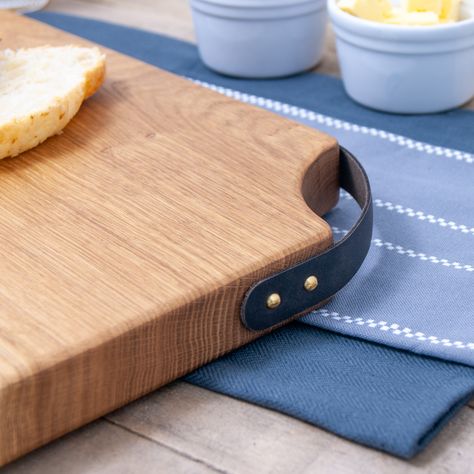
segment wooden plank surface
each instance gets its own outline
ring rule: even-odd
[[[396,473],[471,473],[473,464],[474,426],[474,402],[464,409],[423,453],[409,462],[357,445],[290,417],[198,388],[182,382],[176,382],[91,425],[46,446],[1,470],[2,474],[84,473],[199,472],[299,472],[329,474],[340,472],[344,474],[365,472]],[[126,24],[193,40],[191,20],[185,0],[52,0],[48,9]],[[335,69],[327,68],[327,58],[317,70],[331,73]],[[109,424],[125,432],[112,434]],[[335,57],[331,56],[329,62],[335,63]]]
[[[405,461],[339,438],[332,434],[290,417],[190,385],[184,382],[176,382],[110,415],[106,418],[44,447],[7,466],[1,474],[54,474],[149,473],[183,473],[216,472],[232,474],[358,474],[362,472],[388,474],[444,473],[471,474],[474,463],[473,437],[474,427],[474,410],[465,407],[424,452],[411,461]]]
[[[36,451],[34,455],[28,456],[17,463],[10,464],[1,470],[2,474],[72,474],[91,473],[100,474],[173,473],[207,473],[216,471],[198,460],[191,459],[153,441],[104,420],[100,420],[61,438],[58,442]]]

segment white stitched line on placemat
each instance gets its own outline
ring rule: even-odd
[[[348,230],[337,228],[339,227],[333,226],[331,228],[334,234],[339,234],[346,235],[348,232]]]
[[[376,247],[382,247],[388,250],[395,251],[399,254],[425,261],[460,270],[464,270],[468,272],[474,272],[474,266],[467,264],[462,264],[458,262],[451,262],[446,259],[427,255],[423,253],[419,253],[414,251],[392,243],[383,241],[380,239],[376,238],[371,241]],[[339,234],[346,235],[348,231],[334,226],[331,226],[332,230],[334,234]]]
[[[461,349],[469,349],[474,350],[474,342],[467,343],[460,341],[452,341],[446,338],[440,339],[436,336],[429,336],[421,332],[413,330],[407,327],[403,328],[398,324],[391,324],[385,321],[376,321],[372,319],[364,319],[359,317],[355,318],[347,316],[341,316],[340,313],[330,311],[326,309],[321,309],[314,311],[314,314],[319,314],[325,318],[329,318],[333,320],[348,324],[355,324],[361,326],[365,326],[383,331],[391,332],[392,334],[408,338],[413,338],[419,341],[428,342],[432,344],[439,344],[443,346]]]
[[[383,208],[388,210],[397,212],[397,213],[411,217],[447,228],[467,234],[470,234],[474,236],[474,227],[469,227],[463,224],[458,224],[452,221],[447,221],[443,218],[438,218],[430,214],[426,214],[422,211],[416,211],[410,208],[406,208],[398,204],[394,204],[390,202],[385,202],[379,199],[374,199],[373,202],[376,207]],[[347,200],[353,200],[353,197],[345,191],[341,191],[341,197]]]
[[[341,120],[282,102],[241,92],[236,90],[226,88],[188,77],[194,83],[237,100],[259,106],[273,111],[319,123],[331,127],[338,129],[342,129],[358,133],[371,135],[397,144],[406,148],[413,149],[427,153],[451,158],[471,164],[474,163],[474,155],[466,152],[428,144],[382,130],[358,125],[353,123]]]

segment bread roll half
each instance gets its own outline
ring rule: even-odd
[[[40,144],[49,137],[61,132],[78,111],[83,101],[97,90],[103,82],[105,74],[105,56],[96,48],[88,48],[72,46],[44,47],[16,50],[7,50],[0,52],[0,159],[17,155]]]

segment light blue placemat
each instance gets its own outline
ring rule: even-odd
[[[263,96],[250,95],[244,92],[200,80],[196,82],[233,98],[257,105],[332,134],[361,160],[370,178],[374,199],[374,234],[370,253],[362,269],[347,287],[343,289],[328,306],[304,318],[305,323],[416,352],[474,365],[474,156],[467,151],[474,142],[474,112],[460,112],[465,126],[470,124],[471,132],[458,133],[456,150],[431,144],[439,139],[439,130],[455,116],[455,112],[438,116],[439,123],[433,122],[435,116],[414,118],[399,115],[399,120],[413,122],[409,137],[396,134],[388,129],[393,116],[379,114],[379,128],[371,128],[336,118],[349,99],[339,99],[331,116],[308,109],[292,105],[291,78],[279,85],[288,90],[287,102],[272,100],[270,90]],[[326,216],[333,229],[336,239],[342,237],[357,216],[357,206],[347,193],[343,193],[339,206]],[[432,143],[416,141],[418,130],[423,130],[425,138],[432,133]],[[312,81],[311,75],[306,75],[307,80]]]
[[[406,457],[411,456],[424,446],[474,390],[474,369],[321,331],[319,327],[423,354],[474,365],[473,280],[474,246],[473,200],[474,194],[474,113],[463,111],[420,117],[386,115],[362,108],[347,98],[338,79],[312,74],[274,81],[243,81],[216,75],[203,66],[193,45],[143,31],[61,15],[39,13],[37,18],[187,77],[228,96],[263,107],[334,135],[362,161],[371,179],[375,202],[375,233],[369,257],[358,275],[327,307],[304,318],[304,324],[297,323],[204,367],[188,378],[194,383],[288,413],[360,442]],[[337,238],[348,228],[358,212],[352,200],[343,193],[340,205],[327,216]]]

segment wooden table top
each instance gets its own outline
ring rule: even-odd
[[[407,473],[469,473],[474,465],[474,402],[464,408],[427,449],[411,461],[405,461],[342,439],[321,429],[282,414],[205,390],[183,382],[176,382],[30,454],[0,470],[4,474],[39,473],[55,474],[168,472],[177,473],[314,473],[358,473],[364,470],[386,474],[402,472]],[[194,37],[190,13],[186,0],[51,0],[48,10],[75,14],[125,24],[193,41]],[[329,32],[327,53],[316,72],[337,75],[338,69],[332,34]]]

